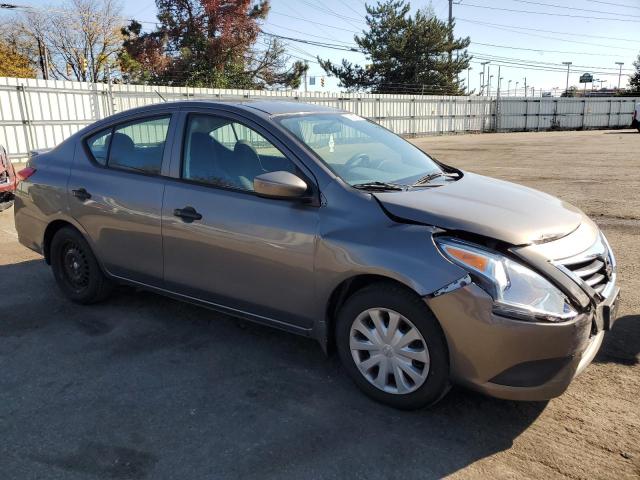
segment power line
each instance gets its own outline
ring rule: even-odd
[[[598,13],[611,15],[616,13],[600,10],[587,9],[569,6],[548,3],[538,2],[530,0],[510,0],[512,1],[522,3],[542,6],[546,6],[554,8],[567,9],[573,11],[579,11],[593,13]],[[625,14],[625,16],[630,17],[640,18],[640,15],[633,15]]]
[[[326,48],[343,51],[359,52],[361,51],[354,47],[344,47],[339,45],[331,44],[309,40],[300,39],[292,37],[275,34],[262,30],[262,33],[269,36],[279,38],[285,40]]]
[[[605,1],[597,0],[586,0],[586,1],[594,3],[603,4],[627,8],[637,9],[639,7],[635,6],[627,5],[623,4]]]
[[[490,56],[496,59],[500,59],[515,60],[521,62],[526,62],[533,65],[541,65],[545,66],[558,67],[564,70],[565,69],[560,63],[548,62],[532,60],[522,59],[511,57],[500,56],[492,54],[488,54],[480,52],[469,52],[475,55],[480,55],[485,57]],[[574,64],[573,66],[577,68],[590,69],[596,69],[609,70],[613,72],[618,72],[618,68],[601,67],[593,66],[580,65]],[[627,71],[634,71],[631,69],[624,69]]]
[[[518,31],[517,29],[522,27],[504,27],[484,22],[465,20],[459,19],[456,20],[461,20],[467,22],[482,25],[491,28],[518,34],[551,40],[555,40],[568,43],[572,43],[612,49],[635,51],[637,51],[637,48],[624,47],[586,42],[575,40],[565,39],[551,36],[532,33]]]
[[[346,16],[338,13],[332,10],[327,7],[323,7],[310,2],[305,0],[297,0],[309,6],[310,7],[341,19],[347,21],[349,24],[348,20],[356,21],[357,22],[361,22],[362,20]],[[356,29],[360,27],[354,26]]]
[[[580,55],[597,56],[601,57],[603,55],[601,53],[589,52],[564,51],[558,50],[551,50],[531,48],[520,47],[516,47],[503,45],[486,43],[471,41],[471,44],[473,44],[498,48],[517,50],[521,50],[537,52],[554,53],[558,53],[574,55]]]
[[[549,30],[531,28],[500,24],[493,23],[467,19],[459,17],[456,17],[456,20],[471,23],[475,23],[484,25],[488,25],[502,27],[506,27],[515,29],[557,34],[571,36],[577,36],[583,38],[587,35],[583,34],[579,34]],[[632,39],[615,37],[601,36],[596,35],[588,34],[589,38],[595,38],[628,42],[637,42],[637,39]]]
[[[516,13],[522,13],[536,15],[577,18],[584,19],[591,19],[613,21],[632,23],[640,23],[640,20],[635,20],[620,18],[594,17],[594,16],[577,15],[536,11],[513,9],[473,4],[465,2],[458,4],[459,6],[486,9],[496,11],[504,11]]]
[[[348,42],[345,42],[328,37],[310,34],[306,32],[294,29],[269,22],[269,26],[271,26],[279,28],[297,33],[310,37],[318,38],[331,41],[334,44],[344,44],[344,46],[348,46],[353,45]]]
[[[351,30],[326,24],[319,22],[317,22],[300,17],[290,15],[278,12],[272,12],[273,15],[278,15],[299,20],[307,22],[312,24],[344,31],[351,33],[358,33]]]

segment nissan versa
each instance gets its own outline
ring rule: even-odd
[[[604,235],[582,211],[547,194],[446,166],[386,129],[351,113],[301,103],[252,101],[234,103],[196,101],[160,104],[127,111],[87,126],[50,151],[32,156],[20,179],[15,201],[15,220],[20,243],[44,255],[62,292],[73,301],[86,304],[104,300],[116,283],[133,285],[317,339],[326,351],[336,349],[346,370],[360,389],[377,400],[399,408],[416,408],[436,403],[454,382],[506,400],[545,400],[561,394],[596,354],[615,317],[618,293],[615,259]]]

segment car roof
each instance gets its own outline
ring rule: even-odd
[[[296,114],[303,113],[336,112],[340,110],[323,105],[312,104],[303,102],[298,102],[278,100],[250,100],[252,101],[241,102],[243,106],[259,110],[270,115]]]
[[[244,110],[252,110],[270,116],[309,113],[334,113],[340,111],[331,107],[296,101],[278,100],[246,100],[192,100],[176,101],[152,104],[120,112],[113,117],[125,116],[138,113],[154,112],[156,110],[163,110],[168,107],[173,108],[196,107],[202,108],[213,107],[222,107],[226,109],[233,107]]]

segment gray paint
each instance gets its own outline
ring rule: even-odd
[[[515,245],[524,245],[540,241],[563,237],[577,228],[585,217],[579,209],[545,193],[519,185],[466,172],[460,180],[442,185],[401,193],[379,193],[375,194],[392,214],[411,220],[439,226],[448,229],[461,230],[500,240]]]
[[[329,303],[338,288],[358,276],[373,275],[399,282],[426,299],[447,335],[455,378],[488,393],[516,398],[553,396],[561,392],[577,369],[563,371],[562,382],[531,392],[504,393],[488,387],[486,382],[508,364],[545,355],[543,349],[523,358],[522,349],[534,331],[539,345],[543,345],[550,332],[561,331],[565,334],[553,343],[554,354],[574,355],[578,362],[588,333],[584,320],[578,329],[566,324],[564,330],[492,316],[486,296],[475,284],[466,285],[467,272],[444,258],[434,243],[434,235],[445,231],[470,233],[498,241],[564,289],[588,318],[593,315],[593,305],[584,301],[584,293],[566,275],[549,271],[549,260],[575,255],[598,230],[578,209],[540,192],[466,172],[460,180],[418,190],[372,194],[351,187],[338,178],[294,137],[273,121],[272,115],[322,109],[283,102],[249,103],[182,102],[142,108],[119,114],[84,129],[48,153],[36,156],[30,163],[38,172],[18,187],[15,212],[16,226],[21,244],[45,254],[45,229],[55,221],[64,221],[76,227],[88,240],[106,273],[115,279],[318,339],[325,347],[331,337]],[[193,112],[222,115],[251,127],[274,144],[297,166],[301,179],[310,187],[308,200],[263,198],[256,193],[183,181],[180,177],[182,138],[188,114]],[[89,158],[82,139],[106,127],[134,119],[172,113],[160,176],[151,176],[99,167]],[[506,337],[511,344],[501,352],[499,364],[469,346],[471,321],[483,336],[498,335],[492,341],[499,349]],[[174,215],[175,210],[190,207],[203,216],[199,220],[187,221]],[[91,195],[91,199],[77,199],[70,192],[84,187]]]

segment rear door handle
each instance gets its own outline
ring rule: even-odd
[[[181,209],[174,209],[174,216],[181,218],[186,222],[191,222],[197,220],[202,220],[202,215],[196,211],[193,207],[188,206]]]
[[[72,190],[72,192],[73,196],[83,201],[89,200],[91,198],[91,194],[84,188],[83,188]]]

